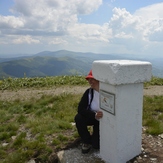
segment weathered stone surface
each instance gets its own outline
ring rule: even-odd
[[[98,61],[94,61],[92,65],[93,75],[96,79],[102,82],[107,83],[114,85],[126,84],[133,83],[139,83],[147,81],[150,81],[152,74],[152,67],[151,63],[147,62],[138,61],[132,60],[96,60]]]

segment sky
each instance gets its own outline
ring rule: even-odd
[[[49,51],[66,50],[80,52],[89,52],[107,54],[121,54],[147,56],[163,56],[163,1],[161,0],[26,0],[0,0],[0,57],[10,54],[11,56],[14,54],[35,54],[44,51]]]

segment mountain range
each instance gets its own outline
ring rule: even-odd
[[[145,58],[134,56],[124,55],[106,54],[84,53],[80,52],[76,52],[64,50],[59,50],[61,51],[55,51],[53,52],[49,51],[45,51],[32,55],[27,55],[19,57],[7,58],[0,58],[0,79],[8,77],[15,77],[19,78],[24,77],[41,77],[50,76],[71,75],[86,75],[91,68],[93,61],[98,60],[123,60],[121,59],[129,60],[133,60],[148,61],[153,64],[152,65],[152,75],[158,77],[163,77],[163,58]]]

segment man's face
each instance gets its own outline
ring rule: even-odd
[[[99,81],[93,78],[89,78],[88,81],[92,89],[93,88],[97,88],[98,84],[99,86]]]

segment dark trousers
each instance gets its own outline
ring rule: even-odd
[[[89,119],[85,117],[80,114],[77,114],[75,117],[76,126],[78,131],[79,135],[81,138],[83,142],[83,143],[87,144],[91,144],[93,147],[94,148],[99,149],[99,140],[100,142],[99,135],[99,121],[94,118],[95,119],[90,119],[89,117]],[[93,127],[93,131],[92,136],[88,130],[88,126],[92,126]]]

